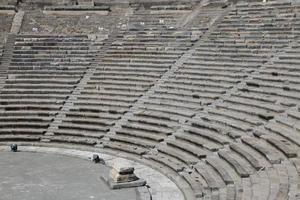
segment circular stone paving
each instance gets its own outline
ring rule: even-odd
[[[95,164],[86,160],[61,155],[51,154],[20,152],[15,153],[9,152],[0,152],[0,192],[1,200],[53,200],[85,200],[89,199],[100,200],[134,200],[139,199],[137,191],[135,188],[116,190],[111,190],[100,177],[103,174],[109,172],[109,168],[99,164]]]

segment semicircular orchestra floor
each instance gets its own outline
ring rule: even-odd
[[[9,152],[0,152],[0,192],[1,200],[30,200],[51,200],[55,199],[60,200],[86,200],[90,199],[97,200],[128,200],[139,199],[136,190],[133,188],[128,189],[112,190],[108,187],[104,181],[100,178],[101,174],[107,173],[109,172],[109,168],[103,165],[97,164],[81,159],[61,155],[51,154],[20,152],[15,153]]]

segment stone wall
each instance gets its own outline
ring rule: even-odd
[[[45,14],[40,10],[25,13],[24,21],[21,29],[21,33],[32,33],[36,34],[43,33],[73,34],[105,34],[109,33],[112,27],[112,24],[117,25],[121,18],[124,18],[126,10],[123,9],[122,11],[116,11],[108,15],[89,14],[75,15],[49,15]]]

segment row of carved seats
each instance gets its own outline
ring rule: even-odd
[[[184,158],[185,159],[190,158],[187,156],[174,156],[173,148],[175,143],[180,152],[188,152],[197,156],[202,154],[195,154],[195,152],[207,151],[218,152],[219,157],[231,165],[242,179],[243,182],[255,179],[259,181],[269,182],[268,179],[273,180],[273,175],[283,170],[284,174],[278,175],[277,190],[263,183],[258,183],[265,190],[263,191],[253,187],[253,191],[257,191],[260,198],[267,198],[270,194],[274,199],[280,196],[287,197],[290,193],[294,198],[298,190],[290,188],[297,187],[297,183],[286,182],[285,176],[293,176],[297,181],[297,171],[294,165],[299,166],[299,159],[296,154],[299,150],[299,127],[296,125],[299,120],[299,100],[288,97],[290,96],[280,97],[276,96],[284,92],[273,93],[276,89],[279,81],[273,84],[275,89],[269,87],[259,93],[251,93],[247,90],[237,91],[220,103],[216,103],[214,107],[207,107],[204,112],[197,113],[197,118],[190,123],[191,128],[186,128],[184,132],[175,134],[176,141],[166,139],[166,143],[169,149],[164,151],[168,156],[172,155],[176,159]],[[195,178],[190,175],[186,179],[194,189],[196,196],[199,192],[199,187],[203,192],[203,187],[197,183],[195,186]],[[231,153],[227,152],[222,154],[224,145],[229,145],[231,151],[241,156],[238,160],[230,158]],[[237,163],[243,163],[242,158],[246,159],[248,163],[253,169],[253,173],[244,173],[246,164],[237,165]],[[266,168],[271,165],[276,167],[272,170],[259,171],[258,174],[264,173],[264,180],[257,177],[256,171]],[[255,77],[265,77],[264,71],[268,70],[269,65],[263,65],[263,67]],[[284,76],[288,76],[283,73],[285,67],[275,63],[269,66],[277,66],[278,70]],[[223,173],[219,173],[224,181],[226,181],[227,175]],[[278,57],[284,57],[289,55],[283,54]],[[185,165],[190,160],[183,160]],[[195,144],[198,150],[193,150]],[[287,117],[282,113],[287,112]],[[293,77],[286,78],[293,80]],[[297,90],[294,94],[298,94]],[[242,178],[250,176],[250,178]]]
[[[182,54],[186,48],[189,48],[191,41],[189,32],[184,31],[168,30],[164,27],[154,31],[150,30],[138,30],[129,28],[133,24],[145,21],[140,15],[134,15],[130,21],[128,29],[120,30],[112,44],[107,50],[104,56],[97,65],[93,74],[89,77],[74,101],[72,107],[60,124],[56,134],[78,136],[82,135],[101,138],[108,132],[113,125],[115,121],[119,120],[146,91],[161,77]],[[115,138],[115,144],[104,143],[104,147],[116,149],[120,149],[118,142],[119,138]],[[126,141],[126,134],[122,134],[122,140]],[[151,142],[144,141],[151,146]],[[127,147],[128,151],[132,151],[130,147]],[[170,18],[177,15],[169,15]],[[153,20],[157,20],[153,15]],[[81,119],[85,116],[86,120]],[[129,133],[134,135],[134,132]]]
[[[239,140],[235,140],[228,136],[230,129],[222,124],[208,121],[204,118],[196,118],[181,132],[175,133],[175,140],[172,138],[167,139],[164,144],[156,146],[158,153],[147,155],[144,157],[163,164],[173,171],[179,172],[183,176],[193,189],[196,196],[208,195],[210,191],[220,190],[220,194],[214,194],[223,196],[224,184],[228,186],[239,187],[243,182],[255,179],[260,173],[271,173],[268,168],[272,166],[280,172],[283,167],[288,173],[296,177],[297,172],[291,162],[286,158],[295,158],[297,155],[297,148],[281,138],[277,138],[273,135],[267,136],[267,134],[261,137],[267,140],[257,139],[250,136],[244,136]],[[293,190],[289,191],[287,190],[281,193],[279,189],[275,189],[268,185],[263,186],[263,182],[268,182],[274,178],[274,174],[259,179],[257,184],[262,185],[265,191],[258,190],[263,196],[270,195],[281,196],[279,195],[287,196],[289,192],[295,194]],[[296,187],[296,183],[290,182],[285,186],[281,186],[282,181],[275,184],[286,189],[290,187]],[[197,166],[204,161],[208,166],[203,166],[206,170],[199,171]],[[286,176],[279,173],[278,178],[283,180]],[[247,192],[249,185],[238,193]],[[210,173],[217,173],[209,178]],[[277,126],[273,128],[278,131]],[[203,181],[209,185],[202,184]],[[242,194],[242,196],[250,195],[248,194]],[[253,188],[254,192],[258,188]],[[298,158],[295,163],[299,162]],[[297,136],[297,133],[292,134]],[[216,157],[214,151],[218,156]],[[204,178],[204,180],[198,180]]]
[[[151,8],[149,9],[154,10],[191,10],[192,8],[192,6],[191,5],[187,5],[181,4],[183,5],[159,5],[151,6]]]
[[[207,187],[199,179],[205,178],[204,182],[208,183],[208,188],[212,190],[218,189],[223,190],[225,185],[233,185],[237,187],[243,183],[241,182],[252,180],[258,175],[255,172],[269,167],[273,164],[277,168],[285,167],[289,169],[287,173],[296,174],[292,164],[287,161],[285,155],[289,158],[293,158],[297,155],[295,151],[290,151],[286,150],[287,144],[280,140],[273,138],[266,141],[244,136],[240,142],[228,137],[230,130],[217,123],[213,123],[201,118],[195,118],[182,132],[178,132],[174,135],[176,139],[170,138],[164,141],[166,143],[157,146],[158,153],[148,155],[144,156],[166,166],[174,171],[179,172],[189,183],[194,190],[196,196],[207,195],[210,191],[206,191]],[[205,161],[209,166],[203,166],[206,170],[199,171],[197,167],[201,161]],[[280,190],[275,190],[269,193],[273,195],[287,195],[288,191],[280,194]],[[272,177],[264,177],[261,181],[267,181],[271,178],[273,181]],[[210,178],[208,174],[218,172]],[[263,186],[265,190],[269,190],[270,187]],[[214,168],[213,172],[210,172],[210,167]],[[217,152],[218,156],[216,157],[213,152]],[[279,163],[284,163],[284,166],[280,166]],[[283,152],[278,147],[285,149]],[[279,176],[281,180],[285,176]],[[297,184],[291,183],[293,187]],[[280,181],[275,183],[280,185]],[[223,195],[221,191],[218,195]],[[263,191],[262,195],[267,195]],[[243,190],[238,192],[247,192]],[[288,185],[283,188],[289,187]],[[263,183],[258,184],[263,185]]]
[[[129,27],[132,28],[138,28],[146,30],[161,30],[162,28],[167,30],[176,28],[177,22],[181,19],[182,15],[183,14],[165,13],[153,14],[148,10],[141,12],[137,12],[133,15],[129,17],[130,24]]]
[[[69,96],[77,85],[92,61],[90,54],[96,53],[100,46],[98,43],[95,50],[89,51],[93,46],[88,37],[84,36],[24,35],[18,35],[15,40],[13,53],[8,72],[8,77],[0,94],[0,108],[1,112],[0,117],[6,119],[0,129],[1,136],[4,140],[8,140],[10,136],[28,139],[37,140],[46,132],[49,125],[60,110]],[[41,48],[34,49],[36,46]]]
[[[246,75],[260,66],[268,60],[268,51],[260,50],[248,50],[246,45],[242,43],[236,44],[230,40],[225,40],[222,44],[211,42],[203,42],[196,50],[192,57],[172,75],[166,80],[152,93],[148,97],[139,108],[139,112],[133,115],[117,134],[129,136],[135,139],[138,135],[133,133],[139,131],[139,137],[159,142],[165,137],[175,131],[177,127],[169,127],[174,120],[180,122],[192,117],[204,107],[216,100],[228,90],[248,76]],[[148,118],[140,117],[139,114],[144,112],[152,114]],[[167,115],[167,121],[161,123],[161,114]],[[162,127],[168,127],[166,130]]]
[[[299,144],[298,140],[299,130],[296,125],[299,120],[299,102],[298,95],[299,91],[291,90],[285,91],[284,87],[288,87],[299,88],[298,81],[293,81],[299,79],[297,71],[292,73],[284,67],[294,66],[298,65],[297,61],[299,58],[293,54],[296,50],[298,45],[293,45],[291,49],[282,54],[272,63],[264,65],[253,77],[252,82],[248,82],[229,97],[225,98],[223,102],[215,104],[215,107],[205,109],[205,113],[198,114],[197,117],[202,117],[198,120],[204,120],[207,126],[216,126],[218,130],[222,130],[222,134],[228,136],[233,139],[240,138],[243,143],[250,146],[254,150],[265,157],[269,163],[276,165],[280,163],[284,163],[279,168],[287,168],[286,173],[296,177],[297,172],[293,164],[299,166],[299,160],[297,156],[299,149]],[[285,191],[280,194],[280,190],[272,191],[273,188],[263,186],[264,190],[270,190],[267,194],[262,192],[261,196],[265,197],[266,195],[281,196],[285,197],[291,192],[294,196],[297,191],[289,188],[296,187],[298,184],[287,183],[279,188]],[[215,140],[219,143],[227,141],[220,139],[212,134],[206,134],[210,137],[204,136],[212,141]],[[256,164],[259,163],[248,156],[252,166],[257,170],[263,168]],[[251,136],[253,134],[261,139],[258,140],[253,137],[248,137],[244,134]],[[202,142],[208,146],[203,146],[212,150],[216,148],[209,147],[207,142]],[[237,151],[235,145],[230,145],[231,150]],[[251,87],[258,87],[262,89],[252,91]],[[202,136],[206,129],[197,132]],[[179,143],[179,146],[188,147],[185,143]],[[183,135],[178,134],[175,141]],[[284,66],[285,59],[290,60]],[[186,135],[183,137],[191,139],[192,137]],[[187,147],[185,152],[191,152]],[[284,175],[279,178],[284,180]],[[272,78],[272,72],[276,78]],[[248,158],[244,153],[243,157]],[[238,154],[242,151],[238,149]],[[195,138],[191,141],[197,141]],[[283,59],[282,63],[279,62]],[[288,117],[284,113],[286,112]]]
[[[200,110],[205,105],[209,105],[227,91],[234,88],[235,85],[238,84],[263,65],[269,59],[271,50],[258,48],[248,49],[248,46],[242,41],[228,39],[221,42],[217,41],[212,35],[209,41],[201,43],[200,47],[196,49],[196,53],[191,58],[191,59],[175,72],[174,76],[172,76],[162,84],[158,90],[145,101],[145,104],[157,105],[159,103],[164,107],[175,105],[172,109],[178,112],[179,108],[189,110]],[[258,112],[256,117],[249,118],[249,124],[258,125],[260,124],[260,118],[268,118],[271,111],[272,112],[281,112],[282,110],[271,105],[267,111],[258,110],[261,106],[257,105]],[[238,101],[243,102],[247,99],[252,100],[247,103],[255,104],[260,102],[257,98],[247,96],[241,97],[230,98],[233,103],[232,107],[235,108]],[[239,129],[236,134],[250,130],[249,128],[238,127]],[[222,112],[215,113],[216,116],[221,115],[222,117]],[[190,92],[186,92],[187,88],[191,88]],[[226,120],[230,123],[230,118]],[[229,117],[224,114],[223,113],[224,117]],[[183,88],[182,84],[186,84]],[[244,104],[243,106],[248,106]]]
[[[276,3],[270,2],[256,9],[255,3],[254,6],[248,6],[245,10],[238,4],[236,9],[232,10],[229,16],[228,15],[219,27],[221,31],[227,30],[235,33],[242,30],[244,33],[239,34],[248,39],[248,43],[252,43],[258,45],[262,45],[262,47],[286,47],[286,43],[282,43],[285,37],[287,43],[300,33],[294,29],[297,18],[296,12],[297,14],[299,12],[299,8],[291,3]],[[281,42],[278,41],[277,38],[281,38]]]
[[[294,85],[293,89],[298,88],[297,75],[292,76],[285,73],[286,80],[280,81],[276,79],[274,83],[268,84],[268,87],[274,86],[274,90],[267,91],[267,87],[262,93],[249,94],[248,87],[256,87],[257,80],[264,80],[264,74],[268,70],[270,58],[283,47],[288,47],[294,39],[294,32],[289,32],[288,39],[279,35],[277,29],[259,30],[272,35],[265,40],[275,41],[275,45],[270,42],[261,43],[257,45],[251,45],[251,40],[260,40],[260,33],[255,37],[244,38],[243,33],[251,34],[255,29],[245,31],[241,29],[234,34],[230,28],[224,30],[221,25],[207,40],[201,43],[191,58],[171,76],[155,89],[138,109],[117,132],[116,137],[122,134],[127,138],[123,142],[139,147],[150,147],[155,146],[156,151],[147,153],[145,157],[163,165],[174,171],[183,175],[194,190],[197,198],[207,194],[221,197],[227,189],[221,184],[215,187],[214,183],[222,181],[236,189],[232,189],[239,194],[238,185],[245,184],[241,197],[257,190],[257,186],[248,186],[253,182],[264,188],[252,196],[270,196],[274,197],[287,196],[289,192],[295,195],[295,191],[287,189],[298,185],[294,183],[282,184],[286,181],[284,175],[278,173],[282,170],[292,176],[297,173],[293,165],[287,158],[294,158],[297,154],[297,145],[287,140],[282,137],[273,137],[275,131],[267,137],[257,138],[253,137],[253,133],[258,134],[257,128],[263,125],[267,128],[275,116],[280,116],[289,106],[283,104],[277,104],[278,97],[269,98],[278,90],[278,95],[285,94],[284,90],[279,91],[278,82],[288,82],[288,78]],[[217,172],[217,176],[213,176],[213,184],[209,178],[199,181],[199,177],[205,178],[207,169],[198,173],[196,166],[204,160],[207,164],[218,163],[204,159],[214,155],[216,151],[221,164],[213,169],[213,173]],[[175,125],[184,121],[196,115],[198,117],[182,131],[174,134],[175,140],[170,136],[180,128]],[[277,189],[264,185],[274,174],[278,175]],[[293,103],[286,102],[293,106],[297,105],[295,97],[299,91],[291,90],[290,95],[294,94],[292,98],[281,96],[282,100],[289,100]],[[294,131],[294,126],[282,129],[293,132],[291,138],[299,133]],[[275,165],[275,170],[258,171],[259,170]],[[207,192],[204,185],[198,182],[206,182],[211,184]],[[228,178],[228,174],[238,177],[233,182]],[[163,123],[162,116],[166,117],[168,123]],[[112,138],[112,140],[120,141],[124,138]],[[227,170],[222,170],[221,166],[228,166]],[[222,95],[230,91],[231,96]],[[196,126],[198,122],[202,120],[202,125]],[[264,130],[265,135],[271,130]],[[137,138],[140,142],[132,142]],[[266,79],[266,84],[272,80]],[[186,92],[187,87],[192,89]],[[155,144],[165,141],[159,145]],[[218,192],[213,188],[218,188]],[[214,106],[210,106],[213,102]]]
[[[161,78],[164,73],[168,72],[177,59],[196,42],[206,29],[196,31],[176,29],[172,30],[167,27],[160,27],[161,31],[157,29],[153,30],[149,29],[153,24],[146,24],[140,29],[130,29],[124,37],[125,41],[131,41],[132,48],[128,49],[123,49],[122,43],[118,45],[121,47],[112,51],[115,54],[109,55],[110,62],[114,61],[113,65],[109,64],[110,67],[107,71],[113,71],[115,76],[121,72],[121,77],[127,74],[128,80],[133,79],[128,76],[142,77],[135,84],[135,91],[142,80],[149,80],[151,84],[146,85],[142,88],[141,95],[150,89],[157,80]],[[152,108],[148,109],[147,106],[139,107],[137,112],[133,113],[135,117],[129,119],[129,123],[124,125],[119,129],[115,131],[115,134],[109,136],[112,144],[116,142],[126,145],[128,144],[138,148],[147,148],[152,147],[176,130],[179,127],[175,124],[179,122],[178,118],[170,117],[169,113],[176,114],[177,111],[165,104],[158,102]],[[161,16],[152,16],[144,15],[150,20],[158,20]],[[182,111],[178,111],[178,115],[184,117],[189,114]],[[143,21],[140,15],[135,17]],[[193,37],[198,33],[198,37]],[[129,90],[128,86],[133,87],[128,85],[126,89]],[[124,69],[127,71],[123,73]]]

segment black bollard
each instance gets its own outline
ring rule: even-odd
[[[10,145],[11,149],[12,152],[17,152],[18,151],[18,147],[17,144],[12,144]]]
[[[105,162],[101,157],[100,159],[99,155],[95,154],[94,153],[91,159],[94,163],[98,163],[105,164]]]

